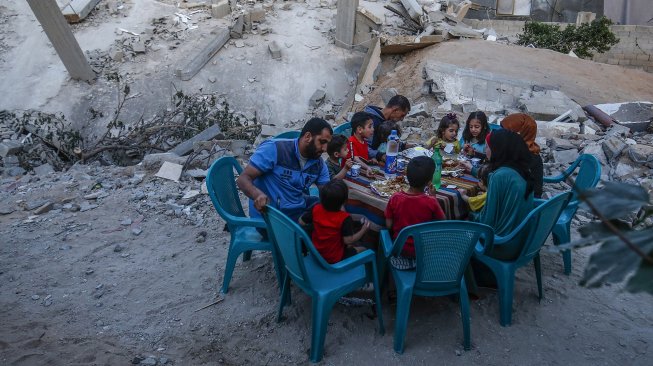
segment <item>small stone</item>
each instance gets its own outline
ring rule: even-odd
[[[50,211],[53,207],[53,203],[52,202],[48,202],[38,208],[34,211],[34,214],[39,215],[44,214]]]
[[[40,176],[49,174],[54,172],[54,168],[49,164],[44,164],[34,168],[34,170],[35,174]]]
[[[32,295],[31,298],[33,300],[37,300],[41,297],[38,295]]]
[[[65,212],[76,212],[80,211],[80,207],[78,204],[74,203],[67,203],[63,205],[62,208]]]
[[[12,213],[16,211],[15,210],[14,208],[6,207],[0,207],[0,215],[7,215]]]
[[[130,218],[126,218],[120,222],[120,225],[124,226],[128,226],[132,224],[132,220]]]
[[[96,208],[99,207],[99,206],[95,204],[91,204],[86,201],[83,201],[80,207],[80,212],[83,212],[91,210]]]
[[[196,242],[198,243],[202,243],[206,241],[207,233],[206,231],[202,231],[198,233],[196,237]]]
[[[140,41],[133,44],[132,45],[132,50],[136,53],[145,53],[146,51],[145,45],[143,41]]]
[[[0,156],[4,158],[8,156],[9,155],[14,155],[20,152],[23,148],[23,144],[19,142],[15,141],[8,140],[1,143],[0,144]]]
[[[151,366],[156,366],[157,364],[157,359],[153,357],[148,357],[140,362],[140,365]]]
[[[211,75],[208,79],[211,83],[215,83],[217,81],[216,77],[212,76]]]
[[[164,365],[168,363],[169,359],[165,357],[161,357],[160,359],[159,357],[159,363],[162,365]]]
[[[280,60],[282,57],[281,49],[279,45],[276,41],[271,41],[268,45],[269,50],[273,59]]]
[[[243,48],[245,45],[244,41],[240,40],[236,40],[238,41],[235,41],[235,47],[238,48]]]
[[[136,365],[138,364],[146,358],[139,356],[137,356],[132,359],[131,363]]]
[[[456,357],[457,356],[461,356],[462,354],[463,353],[459,350],[455,350]]]
[[[85,272],[86,275],[89,275],[94,273],[94,270],[92,269],[87,269]]]
[[[143,199],[147,196],[146,195],[143,191],[139,190],[138,190],[134,192],[133,193],[130,199],[133,201],[138,201]]]
[[[137,236],[141,234],[142,233],[142,229],[138,228],[133,228],[131,231],[133,235]]]
[[[121,244],[116,244],[114,247],[113,251],[117,253],[120,252],[122,252],[125,248],[125,246]]]

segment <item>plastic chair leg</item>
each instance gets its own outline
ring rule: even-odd
[[[497,277],[497,281],[499,296],[500,318],[500,324],[503,326],[511,326],[513,293],[514,289],[514,268],[504,268],[498,273],[494,272]]]
[[[381,290],[377,273],[376,266],[374,262],[372,262],[371,265],[367,264],[368,271],[372,273],[374,289],[375,297],[375,307],[379,324],[379,333],[384,336],[385,333],[385,329],[384,325],[383,318],[381,303]]]
[[[290,301],[290,279],[288,275],[284,273],[284,278],[281,283],[282,283],[282,287],[277,317],[277,322],[281,322],[282,315],[283,309]]]
[[[248,261],[250,260],[252,255],[252,251],[250,249],[249,251],[245,251],[243,254],[243,262]]]
[[[397,293],[397,307],[395,323],[394,345],[394,349],[396,353],[402,354],[404,350],[404,343],[411,302],[412,300],[412,291],[409,289],[404,289],[400,292],[398,288]]]
[[[463,332],[464,340],[463,342],[464,350],[471,350],[470,331],[469,303],[468,293],[464,277],[461,281],[461,286],[459,295],[460,299],[461,315],[463,327]]]
[[[328,325],[328,321],[334,302],[330,302],[325,298],[316,295],[313,299],[312,304],[312,336],[310,356],[310,361],[317,364],[322,358],[325,338]]]
[[[223,285],[221,291],[221,292],[225,294],[228,292],[228,288],[230,283],[237,259],[240,253],[236,253],[232,245],[229,250],[226,263],[223,281]]]
[[[543,297],[542,283],[541,268],[541,262],[539,254],[537,254],[533,259],[533,263],[534,265],[537,283],[538,291],[538,298],[540,301]]]
[[[570,242],[570,229],[567,224],[556,224],[552,232],[553,236],[554,244],[557,245],[565,244]],[[563,258],[564,270],[564,275],[570,275],[571,271],[571,250],[564,250],[562,253]]]

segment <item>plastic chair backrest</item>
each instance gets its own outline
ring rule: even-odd
[[[236,159],[230,156],[226,156],[220,158],[213,163],[209,169],[206,180],[207,189],[212,202],[219,215],[228,223],[234,218],[239,217],[241,218],[246,216],[242,207],[235,180],[234,169],[238,174],[242,173],[242,168]]]
[[[478,223],[459,221],[446,221],[442,222],[433,222],[415,225],[403,229],[397,238],[396,243],[404,243],[408,237],[412,237],[414,241],[416,254],[416,279],[415,288],[423,290],[444,290],[458,287],[467,265],[476,245],[482,236],[485,243],[491,245],[494,237],[494,230],[489,226]]]
[[[562,212],[572,197],[572,192],[564,192],[546,201],[529,213],[529,214],[519,227],[515,231],[524,229],[527,233],[524,240],[524,244],[518,261],[530,261],[539,251],[552,231]]]
[[[592,155],[586,154],[581,154],[577,160],[579,169],[574,182],[572,203],[578,205],[577,198],[578,193],[590,188],[595,187],[600,179],[601,171],[601,165],[597,158]]]
[[[295,139],[299,137],[300,135],[300,131],[293,130],[291,131],[286,131],[275,136],[274,139]]]
[[[346,137],[350,137],[351,135],[351,124],[350,122],[346,122],[342,124],[339,124],[341,125],[335,127],[333,131],[334,134],[342,134],[346,136]]]
[[[281,256],[286,269],[293,279],[299,286],[303,287],[310,288],[310,281],[307,275],[302,252],[302,242],[306,243],[311,246],[310,239],[301,227],[280,211],[268,205],[264,217],[269,230],[277,247],[278,252]]]

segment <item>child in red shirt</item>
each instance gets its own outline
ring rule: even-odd
[[[405,227],[426,222],[446,219],[445,215],[436,198],[429,194],[424,192],[427,185],[432,191],[432,177],[435,171],[435,164],[433,160],[425,156],[421,156],[412,159],[407,166],[407,176],[410,187],[407,192],[400,191],[392,195],[385,210],[386,225],[391,231],[394,240],[400,232]],[[415,251],[413,239],[409,238],[404,245],[400,256],[391,258],[390,262],[396,269],[410,269],[415,268]]]
[[[344,211],[344,205],[348,197],[348,187],[342,180],[334,179],[320,188],[320,203],[314,206],[299,219],[299,223],[304,226],[312,224],[313,228],[311,236],[312,242],[316,249],[328,263],[335,263],[364,251],[365,247],[356,245],[370,228],[370,221],[363,220],[361,229],[355,233],[354,222],[350,214]]]
[[[370,162],[367,141],[372,139],[374,132],[373,122],[371,116],[365,112],[356,112],[353,116],[350,122],[351,123],[352,135],[348,140],[349,146],[349,153],[347,156],[348,159],[352,159],[355,163],[361,165],[362,170],[368,173],[371,173],[371,169],[368,164],[376,162],[375,158]]]

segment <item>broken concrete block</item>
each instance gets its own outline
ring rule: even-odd
[[[606,157],[601,143],[597,142],[593,142],[588,144],[587,144],[583,150],[580,152],[583,154],[588,154],[593,156],[596,157],[603,166],[607,166],[608,165],[608,161]]]
[[[407,117],[416,117],[418,116],[429,117],[430,115],[428,111],[428,104],[426,102],[417,104],[411,106],[411,109],[407,115]]]
[[[132,44],[132,50],[136,53],[145,53],[146,51],[145,45],[143,41],[139,41]]]
[[[548,145],[553,150],[564,150],[577,149],[577,147],[567,139],[555,138],[553,138],[549,140]]]
[[[401,2],[404,7],[412,19],[416,21],[419,21],[422,14],[423,14],[423,10],[421,6],[416,0],[401,0]]]
[[[224,17],[230,14],[231,12],[231,8],[228,0],[222,0],[217,3],[211,5],[211,11],[212,17],[219,19]]]
[[[390,88],[386,89],[383,89],[380,93],[381,98],[382,98],[384,105],[387,105],[391,98],[397,95],[398,95],[398,91],[394,88]]]
[[[640,164],[644,164],[650,167],[653,167],[653,146],[637,144],[638,145],[629,146],[627,152],[628,150],[628,155],[633,162]]]
[[[269,50],[273,59],[281,60],[282,56],[281,49],[277,42],[275,41],[271,41],[268,45]]]
[[[614,136],[612,136],[603,141],[602,147],[607,159],[611,161],[618,158],[627,146],[627,144],[619,138]]]
[[[261,4],[257,4],[254,8],[250,10],[249,15],[250,13],[251,21],[254,22],[261,22],[265,20],[266,13],[265,10]]]
[[[626,137],[630,135],[631,134],[631,130],[627,127],[616,123],[613,123],[606,131],[606,136],[611,136]]]
[[[587,119],[582,107],[569,98],[562,92],[555,90],[543,90],[520,96],[519,102],[523,110],[537,120],[551,121],[571,110],[569,118],[574,121],[583,121]]]
[[[76,23],[81,21],[86,18],[95,7],[100,0],[72,0],[67,2],[68,4],[61,11],[68,23]]]
[[[110,52],[110,56],[113,61],[122,62],[124,58],[124,53],[122,50],[118,49],[112,48]]]
[[[312,107],[317,107],[324,101],[326,96],[326,92],[325,91],[321,89],[317,89],[313,94],[310,99],[308,104]]]
[[[242,15],[237,18],[235,22],[230,28],[230,37],[233,38],[242,38],[242,36],[244,29],[244,15],[243,17]]]
[[[624,103],[617,103],[596,105],[596,107],[624,126],[628,127],[632,132],[645,132],[650,125],[653,118],[653,103],[649,102],[628,102]]]
[[[159,169],[164,162],[169,162],[177,164],[184,164],[187,159],[180,156],[176,154],[171,152],[165,153],[148,154],[143,158],[142,164],[145,169],[152,170]]]
[[[575,149],[570,149],[572,150],[553,151],[553,156],[554,160],[556,163],[565,164],[569,164],[573,162],[578,158],[579,154],[577,150]]]
[[[45,163],[47,164],[44,164],[34,168],[34,171],[36,175],[46,175],[50,173],[54,172],[54,171],[53,167],[49,164]]]
[[[0,144],[0,154],[3,158],[8,156],[9,155],[14,155],[18,153],[22,150],[23,146],[23,144],[17,141],[16,141],[7,140],[1,143]]]
[[[172,163],[165,161],[155,176],[173,181],[178,182],[183,170],[183,166],[179,164]]]

